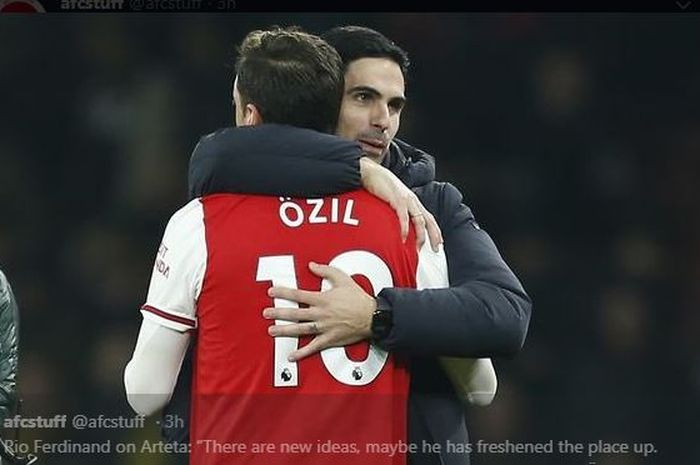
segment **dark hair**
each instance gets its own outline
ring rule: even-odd
[[[342,98],[344,83],[342,62],[337,52],[320,37],[304,32],[298,27],[281,28],[276,26],[266,30],[257,30],[248,34],[239,47],[235,68],[238,79],[238,89],[243,104],[254,103],[259,110],[264,122],[291,125],[331,133],[335,131]]]
[[[339,26],[326,31],[321,37],[338,51],[345,67],[353,61],[363,58],[389,58],[399,65],[405,80],[407,79],[410,62],[407,52],[378,31],[363,26]]]

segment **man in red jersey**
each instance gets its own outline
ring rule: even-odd
[[[424,286],[439,285],[446,275],[444,253],[423,252],[419,262],[413,229],[407,242],[402,241],[399,223],[388,205],[364,191],[355,191],[333,197],[300,199],[223,194],[197,198],[175,213],[168,224],[156,260],[146,303],[142,308],[143,322],[132,360],[124,371],[128,401],[138,413],[150,414],[163,406],[170,397],[191,336],[196,335],[191,436],[192,464],[360,464],[405,464],[408,370],[402,360],[364,341],[349,347],[332,347],[299,362],[289,358],[304,342],[305,337],[269,338],[275,326],[289,323],[265,319],[262,310],[269,306],[295,308],[301,317],[313,314],[315,308],[300,308],[293,302],[269,297],[270,286],[326,290],[337,279],[349,279],[338,273],[323,282],[313,273],[327,264],[357,279],[372,296],[385,287],[415,287],[417,275]],[[343,68],[337,53],[319,38],[299,31],[277,29],[250,33],[241,45],[234,91],[237,126],[228,134],[250,150],[325,151],[331,156],[344,151],[359,150],[358,144],[314,131],[330,132],[335,128],[343,89]],[[279,123],[311,129],[303,138]],[[315,322],[307,325],[308,337],[318,332]],[[357,330],[372,334],[369,327]]]

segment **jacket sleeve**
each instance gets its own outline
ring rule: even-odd
[[[378,297],[393,310],[394,322],[392,331],[380,344],[384,349],[422,355],[434,355],[478,358],[514,354],[523,346],[531,314],[531,301],[517,278],[504,261],[488,234],[478,226],[470,209],[462,203],[462,196],[454,186],[446,183],[432,183],[418,192],[422,202],[436,217],[443,233],[449,270],[450,287],[445,289],[432,289],[420,290],[401,288],[382,289]]]
[[[359,159],[362,152],[339,149],[328,151],[310,150],[302,156],[288,156],[284,151],[285,139],[281,139],[277,146],[268,141],[274,150],[257,150],[253,151],[239,150],[231,142],[230,131],[222,130],[200,139],[191,156],[188,174],[188,190],[190,199],[209,194],[226,192],[268,195],[282,195],[294,197],[319,197],[347,192],[361,187],[360,168]]]
[[[4,275],[0,271],[0,421],[12,414],[17,400],[16,383],[18,364],[18,309],[10,286]]]

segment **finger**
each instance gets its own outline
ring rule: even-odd
[[[416,240],[417,246],[419,250],[423,245],[426,239],[426,221],[423,214],[418,214],[411,217],[415,229],[416,235]]]
[[[352,279],[351,277],[337,268],[330,266],[313,262],[309,262],[309,269],[317,276],[322,278],[327,279],[333,284],[338,284],[344,281]]]
[[[327,346],[324,336],[317,336],[311,341],[307,344],[299,349],[291,353],[287,359],[291,362],[295,362],[314,354],[326,348]]]
[[[437,253],[439,250],[439,245],[444,242],[441,230],[435,218],[431,213],[426,210],[425,215],[424,213],[425,219],[426,227],[429,238],[433,251]]]
[[[401,237],[403,242],[405,242],[407,238],[409,229],[410,215],[408,206],[408,202],[403,197],[395,204],[395,210],[397,214],[399,220]]]
[[[264,318],[270,320],[281,320],[298,322],[299,321],[315,321],[318,316],[315,311],[308,309],[286,308],[265,308],[262,313]]]
[[[268,295],[276,299],[284,299],[295,302],[310,305],[315,305],[318,301],[320,292],[307,291],[282,287],[271,287],[268,291]]]
[[[268,328],[268,334],[273,337],[296,337],[310,335],[316,335],[321,332],[316,322],[304,322],[306,323],[290,324],[280,324],[270,325]]]

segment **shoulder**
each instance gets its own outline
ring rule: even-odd
[[[428,183],[413,189],[419,197],[426,199],[426,201],[436,202],[441,201],[453,201],[461,202],[463,197],[460,191],[455,186],[448,182],[432,181]]]
[[[198,197],[190,201],[170,216],[169,224],[174,224],[197,223],[202,220],[203,214],[203,206],[202,199]]]
[[[170,218],[165,229],[164,238],[164,242],[179,242],[190,243],[195,234],[201,233],[204,229],[204,207],[201,198],[195,198],[174,213]]]
[[[471,210],[464,202],[464,197],[460,190],[452,184],[448,182],[443,182],[433,181],[414,190],[425,207],[439,220],[448,218],[456,214],[461,213],[473,218]]]

